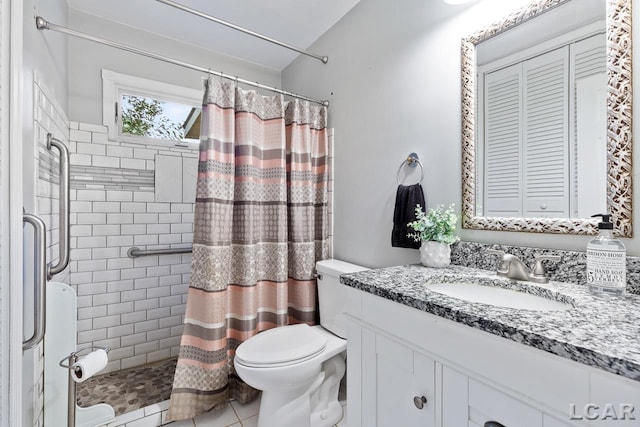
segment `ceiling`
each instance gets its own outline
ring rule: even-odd
[[[299,54],[192,14],[153,0],[66,0],[70,8],[190,44],[196,45],[280,71],[293,61]],[[178,3],[289,44],[305,50],[349,11],[359,0],[204,0],[175,0]],[[330,56],[328,52],[312,52],[317,54]]]

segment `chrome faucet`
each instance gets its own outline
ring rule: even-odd
[[[524,262],[514,255],[506,253],[504,251],[492,249],[487,249],[486,252],[490,254],[499,255],[502,257],[501,264],[495,273],[499,276],[506,277],[515,280],[530,281],[538,283],[548,283],[549,279],[546,275],[546,270],[542,262],[546,260],[553,261],[560,261],[560,256],[554,255],[536,255],[534,267],[530,270]]]

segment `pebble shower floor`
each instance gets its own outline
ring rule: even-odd
[[[114,408],[116,416],[131,412],[150,405],[168,400],[170,396],[176,362],[176,359],[168,359],[163,361],[131,368],[93,377],[77,386],[78,405],[82,407],[90,406],[99,403],[107,403]]]

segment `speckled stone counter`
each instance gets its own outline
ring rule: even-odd
[[[451,258],[452,264],[486,270],[495,271],[501,261],[499,257],[487,254],[486,249],[490,248],[504,251],[517,256],[529,266],[533,265],[535,255],[555,255],[560,256],[560,262],[545,262],[548,277],[552,280],[582,285],[586,284],[586,253],[582,252],[504,245],[488,244],[473,242],[461,242],[454,243],[451,247]],[[627,292],[640,295],[640,257],[632,256],[627,256]]]
[[[428,268],[420,265],[407,265],[365,271],[341,276],[341,282],[346,285],[450,320],[591,366],[635,380],[640,381],[640,295],[629,294],[621,297],[598,297],[589,293],[586,287],[570,283],[554,282],[544,285],[498,278],[494,272],[455,265],[439,269]],[[508,308],[464,301],[429,289],[428,283],[449,283],[453,286],[461,281],[514,289],[556,300],[571,305],[571,309],[558,311],[537,311]]]

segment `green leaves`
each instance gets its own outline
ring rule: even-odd
[[[408,233],[408,237],[412,238],[416,241],[437,241],[449,244],[459,241],[459,237],[454,235],[458,218],[453,209],[455,205],[451,204],[446,210],[442,204],[438,206],[434,209],[430,209],[427,215],[419,204],[415,207],[416,221],[410,222],[406,225],[415,231],[415,233]]]
[[[165,102],[149,98],[140,97],[131,95],[123,95],[122,112],[122,132],[127,134],[157,138],[176,140],[182,140],[184,137],[184,131],[181,125],[172,121],[164,115],[163,105]]]

